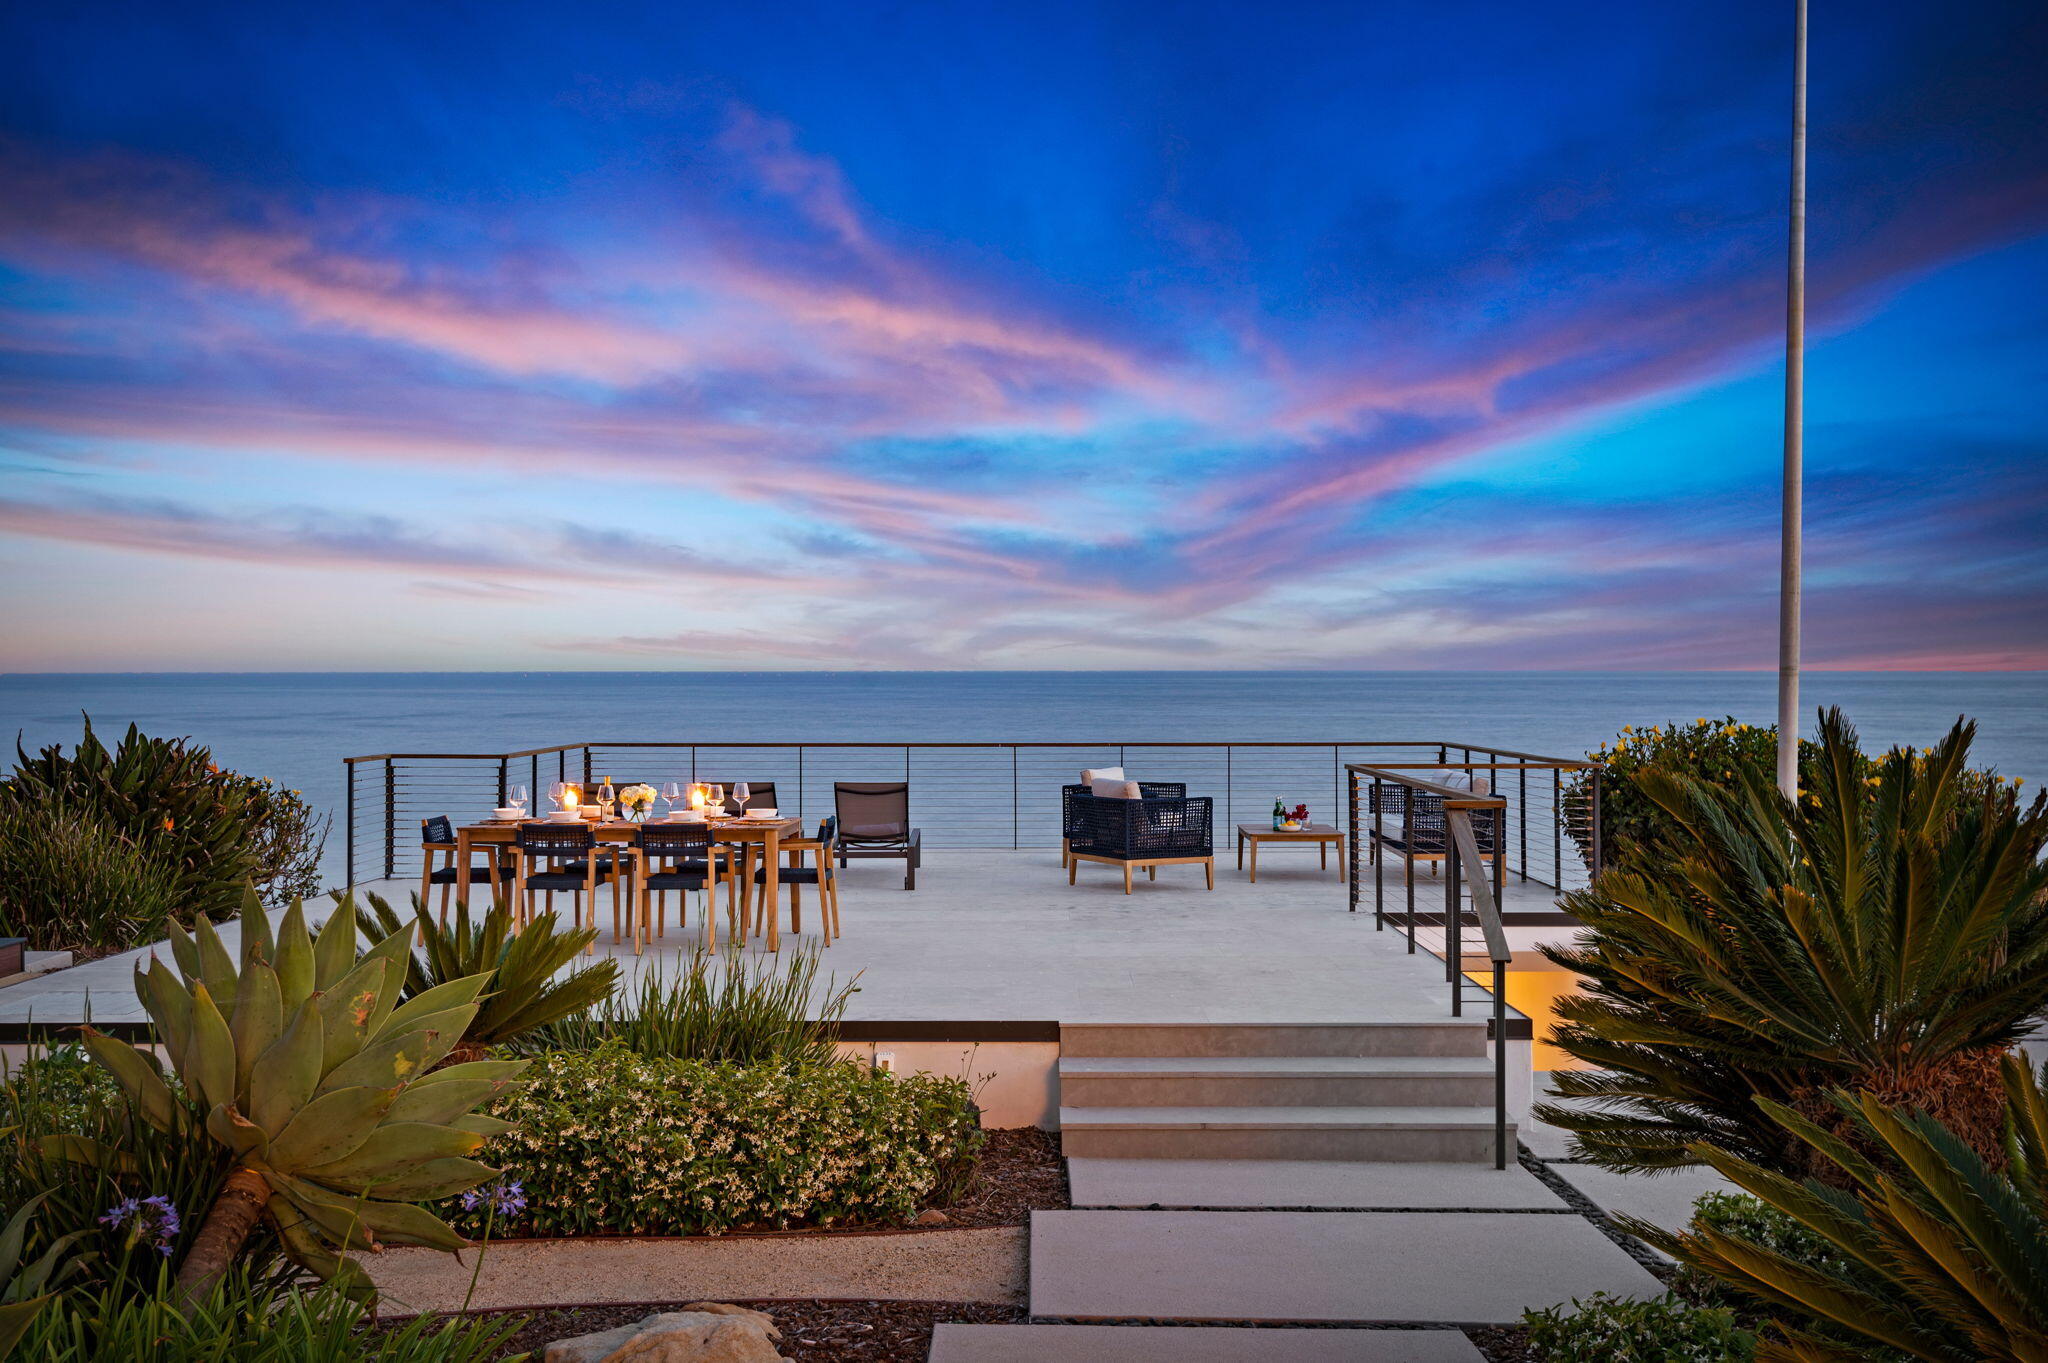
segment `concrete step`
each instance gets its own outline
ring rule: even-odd
[[[1019,1324],[1015,1325],[970,1325],[942,1322],[935,1330],[929,1363],[1269,1363],[1280,1359],[1292,1363],[1483,1363],[1483,1356],[1462,1332],[1450,1329],[1328,1329]]]
[[[1062,1058],[1058,1065],[1061,1103],[1074,1107],[1177,1106],[1488,1106],[1493,1102],[1493,1066],[1488,1057],[1346,1056],[1324,1057],[1254,1057]]]
[[[1495,1134],[1491,1110],[1472,1107],[1328,1106],[1235,1107],[1196,1106],[1061,1107],[1062,1149],[1065,1156],[1134,1159],[1309,1160],[1472,1162],[1493,1159]],[[1515,1146],[1512,1121],[1506,1135],[1511,1158]]]
[[[1483,1056],[1488,1053],[1487,1024],[1483,1017],[1420,1023],[1286,1024],[1116,1023],[1061,1025],[1061,1055],[1073,1058],[1111,1058],[1449,1056]]]
[[[1037,1211],[1030,1228],[1030,1311],[1034,1317],[1078,1321],[1260,1321],[1354,1325],[1373,1323],[1502,1324],[1517,1322],[1523,1312],[1606,1291],[1632,1298],[1659,1297],[1666,1288],[1581,1216],[1519,1212],[1417,1212]]]
[[[1192,1160],[1074,1158],[1068,1164],[1072,1201],[1075,1208],[1176,1209],[1319,1208],[1365,1210],[1473,1209],[1566,1212],[1567,1204],[1543,1182],[1515,1163],[1496,1170],[1491,1161],[1462,1163],[1196,1159]]]

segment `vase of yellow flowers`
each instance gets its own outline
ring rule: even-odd
[[[619,804],[624,817],[633,822],[645,822],[658,795],[656,790],[650,785],[636,783],[622,788],[618,793]]]

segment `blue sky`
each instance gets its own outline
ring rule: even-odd
[[[1760,667],[1773,660],[1789,4],[1351,5],[112,6],[15,7],[0,27],[0,540],[14,669],[874,667]],[[1813,68],[1808,661],[1819,667],[2048,667],[2048,93],[2048,23],[2038,5],[1912,2],[1817,14]]]

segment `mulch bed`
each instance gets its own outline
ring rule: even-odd
[[[1065,1161],[1061,1156],[1058,1135],[1038,1128],[988,1130],[973,1183],[961,1199],[941,1209],[952,1226],[978,1228],[1026,1225],[1032,1210],[1069,1208],[1071,1204]]]
[[[1026,1318],[1024,1307],[992,1304],[883,1301],[746,1301],[738,1303],[771,1313],[783,1335],[777,1347],[785,1357],[799,1363],[926,1363],[935,1324],[946,1322],[982,1324],[1019,1322]],[[684,1302],[559,1309],[536,1313],[510,1342],[503,1358],[530,1350],[537,1361],[547,1343],[637,1322],[652,1313],[682,1309]]]
[[[1468,1327],[1465,1333],[1490,1363],[1532,1363],[1534,1356],[1529,1350],[1527,1330],[1521,1326]]]

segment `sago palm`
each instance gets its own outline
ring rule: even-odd
[[[1973,726],[1961,722],[1925,756],[1899,749],[1866,766],[1849,725],[1832,709],[1820,719],[1821,759],[1796,807],[1757,773],[1720,787],[1652,768],[1636,779],[1679,830],[1656,852],[1638,849],[1564,904],[1587,929],[1572,947],[1546,948],[1546,956],[1583,977],[1584,993],[1559,1002],[1557,1044],[1590,1069],[1560,1072],[1555,1088],[1573,1103],[1539,1105],[1538,1117],[1571,1130],[1578,1155],[1616,1170],[1637,1171],[1694,1163],[1688,1147],[1706,1141],[1768,1167],[1801,1169],[1809,1155],[1756,1105],[1764,1097],[1826,1119],[1832,1089],[1859,1089],[1936,1112],[1981,1151],[1995,1148],[2001,1108],[1997,1060],[2048,1002],[2048,798],[2021,809],[2013,787],[1963,779]]]
[[[488,1136],[510,1128],[474,1110],[513,1083],[525,1061],[485,1061],[434,1070],[473,1019],[487,974],[452,980],[399,1003],[412,943],[410,928],[391,934],[358,958],[354,907],[345,900],[314,938],[295,903],[272,936],[266,917],[253,902],[244,910],[239,968],[207,920],[198,921],[196,938],[173,930],[175,972],[153,957],[147,971],[138,966],[136,986],[185,1093],[180,1099],[148,1053],[87,1028],[87,1045],[157,1127],[215,1141],[229,1150],[234,1164],[177,1273],[186,1300],[198,1299],[227,1270],[260,1217],[271,1220],[287,1253],[305,1268],[357,1295],[369,1295],[367,1279],[346,1253],[391,1242],[459,1249],[469,1242],[415,1203],[447,1197],[495,1178],[499,1172],[471,1158]],[[74,1149],[83,1158],[118,1160],[118,1151]]]
[[[1764,1104],[1781,1128],[1835,1168],[1847,1191],[1816,1180],[1796,1181],[1709,1146],[1694,1152],[1737,1185],[1806,1226],[1834,1249],[1824,1262],[1806,1261],[1710,1227],[1674,1232],[1624,1218],[1628,1229],[1686,1263],[1792,1314],[1758,1356],[1773,1363],[1861,1363],[1881,1345],[1929,1363],[2041,1363],[2048,1358],[2048,1101],[2025,1061],[2010,1055],[2002,1063],[2007,1125],[2003,1170],[1927,1114],[1889,1107],[1867,1094],[1837,1101],[1848,1125],[1837,1135],[1781,1105]]]
[[[475,1059],[489,1048],[599,1004],[611,996],[619,975],[618,962],[607,959],[555,979],[556,973],[580,955],[596,936],[596,928],[560,931],[556,914],[543,913],[515,933],[509,908],[495,905],[473,923],[466,902],[458,902],[453,924],[441,924],[414,893],[410,924],[379,895],[366,895],[367,906],[356,910],[359,928],[369,940],[379,940],[410,926],[417,927],[421,948],[410,956],[401,997],[407,1000],[451,980],[481,973],[489,978],[479,1009],[454,1053],[455,1060]]]

